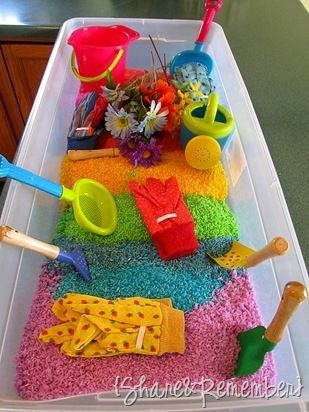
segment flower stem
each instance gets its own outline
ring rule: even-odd
[[[163,72],[166,78],[167,83],[169,84],[169,80],[167,74],[166,68],[163,63],[154,42],[150,34],[148,35],[149,37],[155,52],[158,58]]]

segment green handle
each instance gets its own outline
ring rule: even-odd
[[[76,196],[75,192],[73,190],[69,189],[64,186],[62,186],[63,190],[62,192],[62,196],[58,199],[61,200],[72,202],[73,200]]]
[[[218,108],[219,100],[218,94],[216,93],[211,93],[208,97],[207,101],[207,105],[204,117],[205,122],[209,124],[213,124],[215,120]]]

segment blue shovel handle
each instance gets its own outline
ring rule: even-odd
[[[199,52],[203,52],[204,44],[204,42],[202,42],[196,41],[195,44],[194,51]]]
[[[7,161],[4,156],[0,155],[0,173],[1,177],[7,177],[11,179],[15,180],[43,191],[58,198],[62,196],[63,189],[62,185],[54,183],[54,182],[47,179],[41,177],[27,170],[12,164]]]

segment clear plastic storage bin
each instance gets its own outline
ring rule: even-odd
[[[291,280],[298,280],[308,286],[306,269],[282,191],[267,147],[249,96],[222,29],[219,25],[213,23],[206,48],[215,61],[213,79],[222,102],[229,107],[236,121],[236,135],[223,154],[223,160],[230,184],[228,203],[236,217],[239,225],[241,241],[254,248],[260,248],[272,238],[279,235],[288,238],[291,247],[288,254],[276,260],[266,262],[249,271],[265,326],[269,323],[278,305],[285,283]],[[17,164],[45,177],[58,181],[61,161],[66,150],[66,134],[69,127],[79,84],[70,71],[70,59],[71,47],[65,43],[72,31],[81,26],[118,23],[131,27],[141,33],[141,38],[130,46],[128,58],[128,67],[151,68],[150,43],[148,34],[152,35],[160,54],[166,53],[167,60],[179,51],[192,48],[200,25],[199,21],[92,18],[76,18],[68,21],[63,25],[56,42],[34,104],[15,160]],[[46,402],[33,402],[20,399],[14,387],[15,359],[38,279],[42,258],[39,254],[0,244],[0,410],[74,411],[81,410],[90,411],[126,409],[122,400],[112,392],[65,398]],[[207,409],[226,410],[256,410],[266,406],[267,410],[304,411],[309,400],[309,305],[305,302],[291,322],[287,333],[274,352],[278,379],[297,386],[297,377],[300,376],[304,386],[301,397],[288,398],[254,399],[225,398],[220,400],[207,399]],[[9,225],[46,242],[51,241],[60,210],[58,200],[16,182],[11,181],[0,223]],[[189,398],[151,399],[140,400],[131,408],[141,410],[172,410],[183,411],[202,410],[201,398],[197,396]]]

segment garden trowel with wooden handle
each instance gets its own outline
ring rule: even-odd
[[[8,226],[2,225],[0,227],[0,241],[35,251],[55,260],[73,265],[85,281],[91,281],[87,262],[83,251],[80,247],[76,247],[73,251],[67,251],[58,247],[58,246],[49,244],[33,238],[22,233]]]
[[[289,246],[288,242],[285,238],[281,237],[276,237],[269,243],[263,248],[257,251],[248,247],[237,241],[233,241],[231,249],[225,255],[217,257],[211,254],[207,253],[208,255],[222,267],[233,270],[239,267],[245,267],[247,268],[255,266],[260,263],[270,258],[287,253]]]
[[[259,326],[244,332],[238,334],[237,338],[240,344],[241,349],[239,355],[236,369],[234,373],[235,376],[245,376],[253,374],[261,368],[264,362],[265,354],[275,348],[277,344],[282,338],[285,329],[289,321],[300,305],[307,297],[307,292],[304,285],[295,281],[291,281],[285,286],[280,304],[274,317],[270,325],[266,328],[263,326]]]

